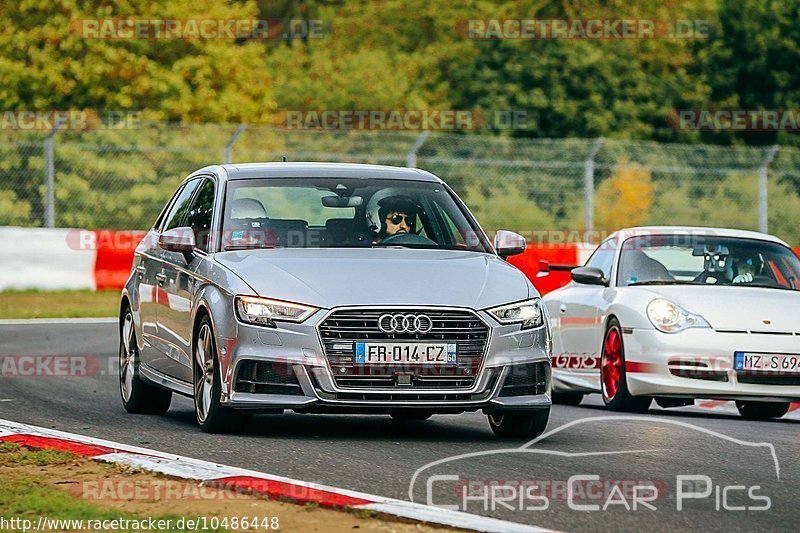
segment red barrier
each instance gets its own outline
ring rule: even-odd
[[[524,253],[508,258],[508,262],[520,269],[531,281],[539,292],[543,295],[567,284],[571,279],[569,271],[552,271],[548,276],[538,277],[539,271],[539,260],[545,260],[555,265],[568,265],[575,266],[579,264],[579,252],[576,244],[555,244],[553,245],[529,245]]]
[[[135,249],[147,232],[141,231],[124,231],[101,230],[95,231],[96,245],[96,256],[94,272],[97,290],[118,290],[123,287],[130,274]]]

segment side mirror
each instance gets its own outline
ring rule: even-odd
[[[546,260],[540,259],[539,262],[538,270],[537,274],[537,278],[549,276],[551,271],[551,266],[550,262]]]
[[[158,244],[162,249],[173,252],[188,253],[192,252],[196,245],[194,233],[191,227],[178,227],[163,232],[158,238]]]
[[[548,260],[540,259],[539,262],[537,277],[544,277],[548,276],[553,272],[568,272],[573,270],[579,268],[579,267],[575,265],[555,264],[551,264]]]
[[[499,256],[504,259],[509,256],[516,255],[522,253],[526,250],[526,242],[525,238],[518,234],[507,230],[498,230],[494,238],[493,244]]]
[[[596,267],[579,267],[571,270],[571,276],[574,281],[581,284],[607,286],[608,282],[605,277],[603,271]]]

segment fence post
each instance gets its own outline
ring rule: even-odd
[[[228,164],[232,163],[232,154],[233,146],[236,141],[240,135],[244,132],[246,128],[246,124],[240,124],[233,134],[231,136],[225,146],[223,157],[223,163]]]
[[[593,200],[594,198],[594,160],[596,156],[603,144],[604,140],[601,136],[595,140],[584,162],[584,181],[585,203],[585,228],[587,232],[594,231],[594,226]]]
[[[406,156],[406,166],[414,169],[417,165],[417,154],[418,152],[425,142],[430,133],[429,131],[425,130],[416,138],[414,142]]]
[[[51,228],[55,227],[55,219],[54,176],[54,137],[60,127],[61,123],[58,119],[44,141],[45,173],[46,196],[45,219],[45,227]]]
[[[769,149],[758,170],[759,184],[759,232],[768,233],[768,168],[776,155],[780,147],[775,145]]]

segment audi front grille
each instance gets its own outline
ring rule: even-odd
[[[473,386],[484,359],[489,335],[489,328],[472,312],[460,310],[403,309],[352,309],[335,311],[320,324],[319,331],[327,359],[337,386],[341,388],[403,389],[467,389]],[[427,365],[355,364],[355,342],[443,342],[456,344],[456,364]],[[410,382],[398,383],[397,375],[410,376]]]

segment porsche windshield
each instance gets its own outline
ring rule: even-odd
[[[491,252],[478,226],[459,205],[448,190],[439,183],[375,179],[321,178],[297,178],[281,179],[266,178],[229,181],[227,188],[223,224],[223,250],[234,250],[265,248],[391,247],[421,248]]]
[[[619,286],[669,284],[708,284],[750,287],[761,287],[797,290],[800,277],[800,261],[791,249],[773,242],[750,239],[686,235],[641,236],[628,239],[623,243],[617,277]]]

